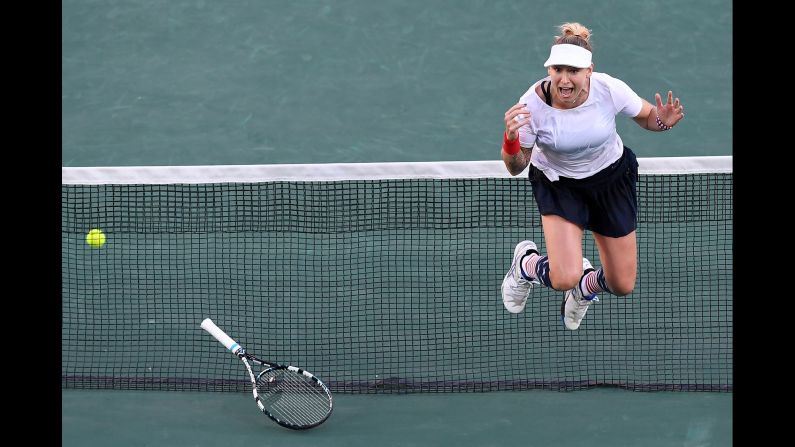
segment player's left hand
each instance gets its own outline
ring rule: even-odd
[[[657,114],[663,124],[667,126],[672,127],[680,121],[684,116],[683,110],[684,110],[679,98],[673,99],[672,91],[668,91],[667,101],[665,105],[662,104],[661,96],[658,92],[655,95]]]

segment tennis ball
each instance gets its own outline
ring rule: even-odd
[[[86,236],[86,243],[94,248],[99,248],[103,246],[106,241],[106,237],[104,233],[99,229],[94,228],[89,231]]]

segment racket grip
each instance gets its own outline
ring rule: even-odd
[[[234,354],[237,355],[242,349],[242,347],[217,326],[210,318],[205,318],[201,324],[201,328],[206,331],[215,338]]]

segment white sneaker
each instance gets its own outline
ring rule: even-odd
[[[575,287],[565,292],[563,301],[561,305],[561,317],[567,329],[572,330],[577,330],[581,322],[591,303],[599,301],[598,297],[595,293],[589,296],[583,296],[578,283]],[[583,257],[583,276],[589,272],[594,270],[589,260]]]
[[[534,284],[540,284],[540,282],[533,280],[527,280],[521,275],[520,259],[530,250],[537,250],[536,244],[531,241],[523,241],[516,245],[511,266],[504,278],[502,285],[502,297],[505,308],[512,313],[520,313],[524,308],[531,289]]]

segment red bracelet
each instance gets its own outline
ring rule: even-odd
[[[521,148],[518,136],[513,140],[508,139],[507,133],[504,133],[503,145],[502,147],[506,154],[510,155],[514,155],[520,152]]]

